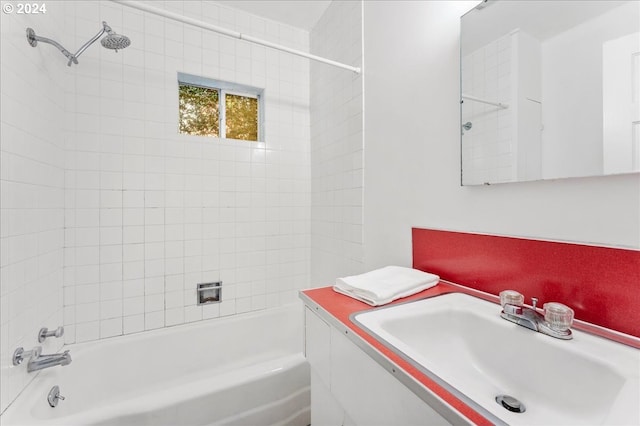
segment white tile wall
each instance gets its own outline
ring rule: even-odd
[[[312,63],[311,68],[311,152],[312,198],[311,220],[312,226],[311,240],[312,244],[311,284],[315,286],[331,284],[337,277],[362,272],[363,262],[362,214],[363,196],[363,109],[362,75],[319,63]],[[362,64],[362,2],[341,1],[332,3],[311,33],[312,53],[356,66]]]
[[[28,350],[37,344],[37,331],[43,326],[54,328],[62,323],[62,303],[64,224],[64,173],[65,87],[70,82],[64,66],[64,57],[53,46],[41,44],[34,48],[29,46],[25,37],[26,27],[33,27],[37,34],[59,40],[64,38],[64,8],[50,5],[46,16],[11,13],[3,13],[1,19],[1,72],[0,203],[0,398],[0,412],[4,410],[31,379],[24,369],[13,368],[11,356],[19,345]],[[50,339],[43,345],[45,353],[60,349],[62,341]]]
[[[76,21],[74,37],[79,44],[94,31],[93,20],[106,20],[116,31],[131,37],[132,46],[117,53],[97,48],[88,49],[74,69],[75,91],[69,95],[75,127],[68,140],[66,179],[65,301],[64,314],[68,342],[80,342],[265,308],[296,300],[296,290],[308,286],[310,248],[309,61],[107,2],[70,2],[69,8]],[[177,134],[177,71],[265,88],[265,143],[252,143],[181,135]],[[302,50],[308,50],[308,33],[209,2],[164,2],[170,10]],[[196,283],[223,280],[222,304],[196,306]]]
[[[492,105],[466,100],[462,108],[462,123],[471,122],[473,128],[464,131],[462,138],[463,184],[479,184],[511,181],[515,178],[517,170],[517,153],[515,148],[513,114],[515,103],[512,63],[512,34],[506,34],[462,58],[462,93],[493,101],[510,104],[508,109],[499,109]]]
[[[50,1],[46,16],[2,14],[2,35],[1,252],[1,411],[22,391],[30,377],[23,370],[9,367],[15,346],[33,347],[39,327],[65,324],[65,343],[82,342],[276,306],[297,301],[297,290],[308,286],[310,255],[310,171],[309,60],[221,36],[109,2]],[[177,135],[177,72],[189,73],[265,88],[265,142],[255,143]],[[309,33],[207,1],[154,2],[152,4],[301,50],[309,50]],[[41,43],[34,50],[25,41],[26,26],[74,51],[98,31],[102,20],[132,39],[132,46],[116,53],[94,45],[83,53],[77,66],[67,67],[65,58],[52,46]],[[196,306],[196,283],[223,280],[222,304]],[[46,342],[45,351],[58,350],[61,340]]]

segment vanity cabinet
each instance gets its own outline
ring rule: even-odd
[[[312,426],[339,425],[448,425],[449,423],[388,371],[374,360],[351,340],[350,331],[346,329],[340,330],[323,319],[319,308],[306,305],[305,310],[305,355],[311,367],[311,422]]]

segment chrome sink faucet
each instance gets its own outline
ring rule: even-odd
[[[544,315],[540,314],[537,309],[538,298],[532,298],[532,308],[523,306],[524,296],[516,291],[510,290],[506,290],[500,293],[501,304],[503,308],[501,313],[501,317],[516,324],[555,338],[566,340],[572,339],[572,333],[570,329],[573,319],[573,310],[565,305],[555,302],[544,303]]]
[[[32,372],[59,365],[64,366],[70,364],[72,360],[68,349],[62,353],[50,354],[41,354],[42,349],[40,346],[36,346],[35,348],[29,351],[25,351],[22,347],[17,348],[13,355],[13,365],[20,365],[26,358],[30,358],[27,365],[27,372]]]

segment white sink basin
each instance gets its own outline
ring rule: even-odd
[[[440,296],[369,311],[355,315],[354,320],[393,349],[399,352],[423,372],[436,380],[467,403],[496,423],[539,425],[619,424],[640,425],[640,350],[583,332],[573,330],[573,340],[559,340],[508,322],[500,317],[500,306],[462,293],[452,293]],[[522,413],[511,412],[495,401],[497,395],[509,395],[524,404],[526,411]]]

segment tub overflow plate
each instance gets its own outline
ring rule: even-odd
[[[48,404],[52,407],[56,407],[58,404],[59,400],[64,400],[65,398],[64,396],[60,395],[60,390],[58,385],[54,385],[51,389],[47,397]]]

